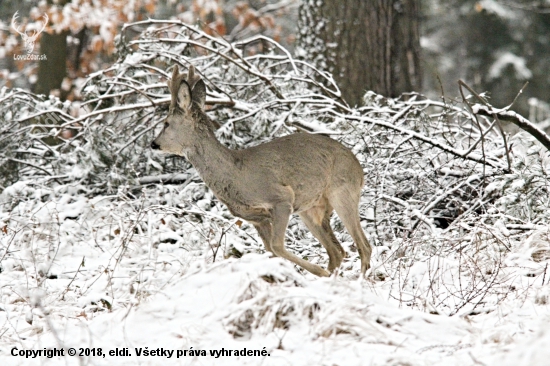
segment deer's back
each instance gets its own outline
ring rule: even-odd
[[[272,202],[278,199],[277,195],[284,195],[289,188],[294,196],[294,210],[299,211],[306,208],[316,201],[329,190],[345,185],[354,187],[360,191],[363,184],[363,173],[362,168],[354,154],[346,147],[337,141],[326,136],[303,133],[291,134],[257,146],[235,152],[236,164],[238,168],[236,174],[240,176],[239,184],[250,200],[257,202],[263,201]]]

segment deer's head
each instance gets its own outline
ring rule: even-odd
[[[152,143],[151,148],[182,156],[186,156],[187,150],[192,147],[197,137],[195,132],[199,124],[206,117],[203,112],[206,96],[206,87],[204,82],[199,76],[195,75],[195,69],[191,64],[188,74],[180,74],[177,66],[175,66],[171,80],[168,81],[168,85],[171,95],[171,102],[168,115],[164,123],[164,127],[162,131]]]
[[[35,43],[38,37],[45,29],[49,19],[47,15],[48,14],[44,14],[43,19],[43,26],[39,31],[33,30],[31,35],[26,32],[21,32],[17,24],[18,12],[13,15],[11,24],[15,31],[20,34],[24,42],[24,47],[28,55],[34,51]]]

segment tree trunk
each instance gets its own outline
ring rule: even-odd
[[[361,104],[362,98],[366,91],[370,90],[388,97],[396,97],[403,93],[420,89],[421,82],[419,30],[418,24],[419,10],[419,0],[303,0],[299,13],[298,55],[304,59],[314,63],[320,69],[332,73],[343,94],[343,98],[352,105]]]
[[[46,55],[46,59],[38,61],[38,79],[35,88],[35,92],[38,94],[42,94],[49,95],[50,91],[54,89],[59,89],[63,80],[67,73],[66,69],[67,49],[67,41],[66,43],[67,32],[63,32],[59,34],[55,34],[51,35],[45,32],[41,35],[40,44],[40,53]]]
[[[54,89],[60,89],[63,80],[67,74],[66,61],[67,63],[67,39],[68,31],[63,31],[60,33],[49,34],[46,32],[42,33],[40,40],[40,53],[46,55],[46,59],[38,61],[38,69],[37,82],[34,88],[34,93],[49,95],[50,91]],[[69,0],[47,0],[48,6],[58,6],[63,7]]]

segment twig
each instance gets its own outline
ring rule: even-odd
[[[70,285],[72,284],[79,272],[81,267],[84,265],[85,261],[85,256],[83,256],[81,261],[73,277],[69,283],[67,285],[65,289],[59,297],[59,300],[63,300],[64,298],[64,296],[69,290]]]

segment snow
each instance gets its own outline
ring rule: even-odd
[[[132,66],[140,63],[141,61],[142,63],[143,55],[139,53],[134,53],[136,54],[131,54],[126,56],[124,63]]]
[[[323,279],[299,272],[287,261],[254,250],[240,258],[213,257],[200,236],[195,246],[185,233],[196,225],[180,228],[181,221],[168,210],[157,206],[140,213],[135,211],[118,196],[88,198],[53,192],[44,204],[35,199],[48,191],[34,191],[31,183],[17,182],[1,194],[4,203],[8,196],[27,195],[31,199],[21,203],[10,212],[3,210],[0,216],[1,223],[9,223],[9,232],[1,236],[2,259],[0,317],[0,363],[13,365],[64,364],[123,365],[198,364],[257,365],[365,364],[460,365],[476,363],[514,365],[544,365],[548,357],[549,287],[540,274],[530,283],[518,279],[517,271],[529,273],[540,271],[544,261],[538,263],[531,260],[538,251],[550,258],[549,236],[546,230],[531,234],[506,257],[507,286],[521,286],[525,292],[473,316],[471,304],[452,316],[438,315],[434,307],[428,313],[402,306],[422,293],[422,287],[437,285],[432,271],[438,271],[452,292],[453,276],[460,276],[459,263],[451,257],[436,257],[414,263],[408,270],[407,279],[416,293],[401,292],[401,301],[395,301],[397,277],[381,280],[335,276]],[[36,350],[60,347],[101,348],[107,357],[77,357],[29,358],[10,356],[11,349]],[[383,268],[384,262],[400,245],[375,248],[373,273]],[[269,356],[219,356],[222,350],[265,350]],[[173,356],[136,356],[137,348],[173,350]],[[127,215],[142,217],[136,236],[125,241],[137,228]],[[109,356],[108,352],[125,348],[132,356]],[[176,359],[178,350],[188,352]],[[429,298],[424,298],[428,310],[431,306]],[[239,240],[234,232],[230,240]],[[167,238],[177,241],[169,245]]]
[[[502,52],[497,56],[495,61],[489,69],[488,75],[489,79],[495,79],[500,78],[504,69],[509,65],[513,67],[517,78],[525,80],[531,79],[533,75],[531,71],[526,65],[526,60],[522,57],[516,55],[510,52]]]
[[[479,7],[504,19],[515,19],[517,16],[517,14],[512,7],[508,7],[499,3],[498,1],[492,0],[480,0],[479,3]]]
[[[384,364],[397,359],[444,361],[450,353],[440,351],[468,342],[472,332],[471,326],[462,320],[430,315],[394,307],[376,296],[368,282],[351,282],[339,279],[305,280],[285,261],[264,255],[249,254],[240,259],[230,259],[205,268],[196,268],[189,274],[167,285],[149,301],[133,308],[122,309],[89,320],[67,319],[62,329],[55,329],[65,347],[102,347],[106,350],[128,347],[134,357],[93,360],[102,364],[135,364],[140,361],[149,364],[158,364],[172,361],[176,364],[193,364],[198,358],[148,360],[136,357],[133,350],[138,347],[205,350],[236,349],[267,350],[269,356],[257,358],[251,357],[224,357],[223,364],[279,364],[288,362],[296,365],[329,364],[345,361],[348,365],[363,365],[366,357],[373,364]],[[55,347],[56,341],[51,334],[45,334],[34,348]],[[252,336],[233,338],[230,333],[237,334],[248,327],[254,328]],[[81,298],[79,306],[101,298],[101,294],[92,294]],[[6,355],[12,364],[34,364],[35,360],[15,359]],[[210,356],[200,360],[212,365],[218,360]],[[79,360],[73,357],[69,364],[78,364]],[[41,360],[55,364],[59,359]]]

